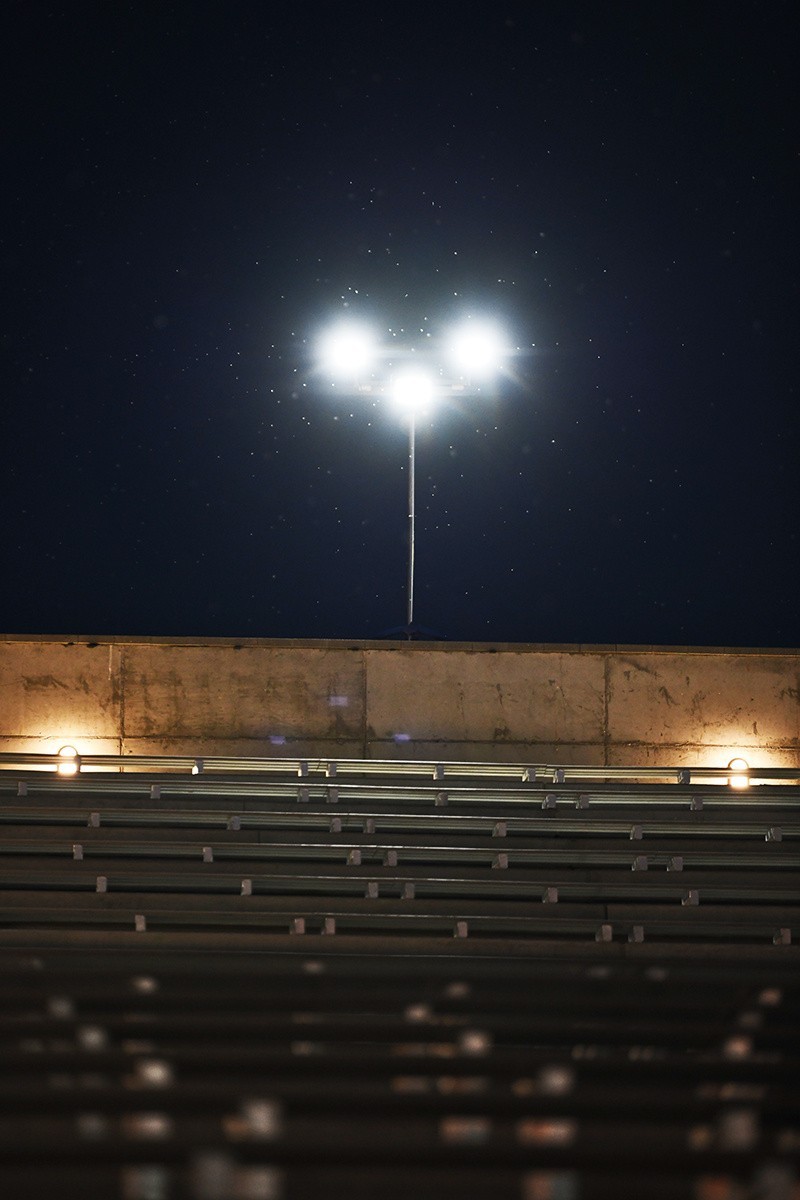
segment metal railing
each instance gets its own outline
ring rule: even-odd
[[[6,751],[0,753],[0,771],[63,771],[73,765],[77,771],[111,773],[150,772],[203,775],[287,776],[302,779],[374,778],[387,776],[427,779],[437,782],[465,778],[513,781],[525,783],[626,782],[671,782],[682,785],[698,782],[745,780],[750,783],[800,783],[800,767],[749,766],[745,768],[725,766],[624,766],[538,763],[506,763],[423,760],[238,756],[79,754],[66,758],[60,753],[27,753]]]

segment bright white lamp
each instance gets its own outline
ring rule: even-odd
[[[500,329],[490,322],[467,321],[451,334],[448,345],[448,356],[454,369],[467,378],[485,381],[498,372],[508,351]]]
[[[359,324],[340,324],[328,331],[320,341],[318,349],[319,365],[324,372],[336,379],[362,380],[373,368],[377,355],[377,348],[375,340],[369,329]]]
[[[399,373],[392,379],[391,392],[396,404],[405,412],[412,415],[425,410],[431,403],[434,397],[434,382],[432,376],[423,370],[410,368]]]

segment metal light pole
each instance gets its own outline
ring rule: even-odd
[[[390,390],[394,400],[406,414],[408,419],[408,535],[407,620],[407,631],[411,630],[414,614],[415,557],[416,542],[416,507],[415,486],[416,464],[416,430],[417,414],[425,410],[435,401],[437,394],[437,384],[432,371],[419,369],[415,367],[406,367],[391,376]]]
[[[407,625],[410,630],[413,623],[414,601],[415,543],[415,448],[416,417],[413,408],[409,414],[409,459],[408,492],[409,544],[407,599]]]

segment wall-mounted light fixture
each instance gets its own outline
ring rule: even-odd
[[[57,754],[59,761],[56,767],[56,773],[61,776],[73,776],[80,772],[80,757],[76,748],[71,745],[65,745],[58,750]]]
[[[734,789],[745,789],[750,786],[749,771],[749,764],[743,757],[736,757],[728,763],[729,778],[728,781],[729,786]]]

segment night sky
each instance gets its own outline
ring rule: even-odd
[[[338,395],[312,368],[318,334],[344,315],[372,323],[382,337],[438,345],[451,321],[484,313],[503,323],[516,353],[496,386],[436,409],[419,424],[416,620],[449,640],[767,646],[798,645],[798,501],[797,14],[794,2],[381,4],[25,2],[3,4],[3,342],[0,633],[370,639],[405,623],[407,434],[392,405]]]

